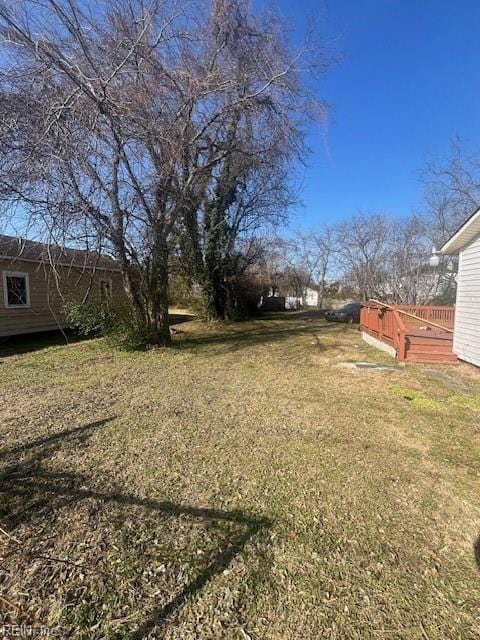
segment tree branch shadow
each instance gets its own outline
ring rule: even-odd
[[[37,438],[29,442],[12,447],[6,447],[0,450],[0,458],[17,454],[27,452],[33,449],[39,449],[40,454],[39,458],[45,458],[45,451],[41,451],[43,447],[51,448],[51,445],[55,445],[58,442],[61,446],[61,441],[65,439],[74,437],[80,443],[90,437],[92,431],[101,427],[115,419],[115,415],[107,418],[101,419],[73,429],[68,429]]]
[[[62,508],[71,508],[80,501],[94,500],[103,511],[108,504],[117,505],[128,510],[139,508],[159,517],[158,526],[162,524],[162,518],[168,517],[181,518],[188,517],[201,522],[217,524],[222,522],[233,524],[235,528],[235,536],[228,527],[229,539],[227,543],[223,540],[219,548],[207,558],[206,566],[177,593],[166,602],[162,602],[156,609],[145,612],[135,628],[128,630],[128,635],[122,635],[130,640],[140,640],[154,630],[159,633],[186,602],[193,598],[214,578],[225,570],[255,536],[272,525],[270,520],[236,510],[231,511],[184,505],[142,497],[116,490],[108,491],[100,490],[93,484],[99,481],[74,472],[60,472],[44,468],[42,461],[46,458],[50,459],[54,451],[61,448],[66,439],[76,448],[83,443],[99,428],[113,418],[105,418],[80,427],[39,438],[25,444],[2,450],[0,457],[8,460],[22,452],[28,455],[22,462],[9,463],[0,474],[0,492],[1,500],[0,516],[7,516],[11,532],[21,524],[28,524],[32,522],[47,521],[55,533],[52,517]],[[41,557],[30,554],[23,549],[23,556],[29,560]],[[5,505],[11,505],[14,513],[5,513]],[[103,487],[107,479],[100,478]],[[241,531],[236,533],[237,524]]]
[[[474,557],[478,568],[480,569],[480,535],[476,540],[473,546]]]
[[[229,352],[234,352],[264,344],[279,342],[298,336],[314,337],[319,344],[318,334],[333,334],[340,333],[346,329],[341,325],[314,324],[310,325],[298,324],[294,326],[273,328],[262,326],[225,332],[218,332],[211,334],[191,335],[185,334],[184,338],[175,342],[175,348],[188,350],[207,349],[211,347],[222,347]],[[323,349],[330,349],[330,344]],[[218,354],[217,348],[214,354]]]
[[[42,331],[35,333],[29,333],[0,338],[0,358],[4,358],[31,353],[51,347],[62,346],[91,340],[91,336],[84,336],[78,333],[75,329],[70,328],[66,328],[62,331],[58,330]],[[196,319],[195,314],[179,313],[173,313],[169,315],[169,323],[171,326],[185,323]]]

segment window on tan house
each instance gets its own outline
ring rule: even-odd
[[[100,296],[101,302],[107,303],[112,300],[112,281],[108,279],[104,279],[100,281]]]
[[[30,307],[30,299],[29,278],[28,273],[14,272],[3,272],[3,279],[4,301],[5,308],[16,309]]]

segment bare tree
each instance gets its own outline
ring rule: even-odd
[[[382,285],[382,297],[387,301],[399,304],[424,304],[433,299],[438,293],[441,286],[441,280],[437,270],[429,266],[429,258],[431,250],[430,242],[425,232],[423,221],[416,214],[407,218],[392,222],[389,244]]]
[[[296,296],[306,299],[306,288],[313,288],[318,293],[317,305],[319,309],[323,308],[325,294],[334,262],[337,241],[335,227],[326,227],[320,230],[307,232],[301,231],[289,239],[284,239],[279,246],[282,250],[284,264],[283,269],[284,279],[289,278]]]
[[[422,235],[428,242],[430,251],[432,246],[438,248],[453,234],[480,205],[480,153],[476,150],[471,150],[458,138],[454,138],[447,153],[443,158],[437,158],[427,163],[420,176],[423,186],[423,202],[418,215],[423,225]],[[441,260],[439,266],[435,269],[432,288],[432,295],[437,298],[451,302],[455,299],[456,283],[455,275],[458,268],[458,260],[453,256]]]
[[[305,75],[320,67],[323,71],[326,66],[324,55],[312,61],[312,50],[306,44],[293,54],[287,43],[286,30],[281,20],[270,12],[253,17],[249,14],[245,3],[238,0],[217,3],[208,35],[211,49],[229,81],[229,87],[226,97],[227,112],[221,137],[216,143],[225,150],[224,158],[214,167],[200,207],[192,207],[186,224],[187,234],[182,243],[187,265],[191,265],[192,277],[201,285],[208,317],[214,319],[230,317],[235,312],[231,285],[239,274],[233,269],[239,254],[237,242],[245,246],[254,234],[262,233],[266,226],[283,220],[295,197],[288,175],[292,159],[305,159],[307,151],[303,143],[304,123],[325,115],[325,108],[304,80]]]
[[[313,232],[311,235],[311,241],[312,251],[316,258],[316,268],[313,277],[318,293],[318,300],[317,305],[318,309],[322,309],[324,304],[328,284],[333,278],[333,271],[336,266],[338,249],[338,240],[336,228],[333,225]]]
[[[438,247],[450,237],[480,205],[480,153],[476,151],[468,151],[457,137],[451,143],[449,152],[444,159],[436,159],[426,164],[421,176],[424,189],[424,200],[422,210],[425,226],[425,233],[433,244]]]
[[[168,308],[169,255],[173,246],[178,246],[201,284],[212,282],[218,290],[224,283],[220,257],[232,250],[254,212],[265,215],[265,201],[255,206],[253,186],[275,162],[282,167],[293,157],[292,147],[300,148],[303,117],[319,107],[302,89],[300,60],[306,51],[291,55],[280,21],[254,17],[243,0],[215,0],[210,11],[201,6],[168,0],[114,0],[106,5],[75,0],[0,2],[0,27],[4,42],[0,67],[0,119],[1,129],[0,194],[8,210],[17,204],[28,213],[30,223],[63,241],[88,242],[110,249],[121,265],[127,295],[150,333],[150,342],[169,345]],[[212,278],[219,270],[220,280]]]
[[[377,294],[381,290],[388,258],[390,234],[390,222],[387,216],[373,213],[369,215],[360,213],[338,227],[338,252],[339,260],[345,274],[358,292],[362,301],[366,301]]]
[[[98,238],[111,249],[122,268],[126,292],[149,332],[153,343],[169,344],[168,309],[168,242],[184,194],[176,178],[176,164],[183,142],[178,136],[178,113],[185,105],[183,64],[189,56],[187,35],[184,30],[185,17],[173,3],[154,3],[147,8],[142,2],[119,0],[104,8],[71,1],[59,3],[54,0],[46,0],[40,8],[36,2],[4,3],[0,6],[0,21],[4,44],[1,103],[2,192],[8,204],[15,200],[27,208],[36,225],[50,230],[54,234],[83,243],[90,237]]]
[[[283,239],[276,237],[265,238],[263,253],[257,267],[260,277],[264,284],[264,295],[279,296],[281,286],[283,281],[283,276],[285,268],[284,249],[284,243]]]
[[[443,271],[430,267],[431,242],[426,231],[425,222],[421,217],[414,215],[399,220],[383,214],[369,214],[355,217],[340,226],[338,235],[340,259],[346,279],[353,285],[363,301],[371,297],[376,297],[391,303],[406,304],[425,304],[440,295],[445,295],[449,290],[452,278],[449,269],[450,281]]]

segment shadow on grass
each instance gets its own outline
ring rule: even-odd
[[[296,322],[305,320],[306,321],[321,321],[325,319],[325,311],[313,309],[305,310],[298,311],[294,310],[274,312],[263,312],[257,317],[263,320],[278,320]]]
[[[475,542],[473,547],[474,555],[475,560],[477,564],[477,566],[480,570],[480,535]]]
[[[311,336],[315,341],[317,349],[326,350],[332,348],[332,344],[324,345],[317,334],[330,334],[339,332],[342,327],[323,324],[306,325],[297,321],[294,326],[281,326],[275,329],[264,325],[247,329],[235,326],[229,331],[220,331],[210,334],[190,335],[186,334],[184,338],[175,342],[175,347],[181,349],[192,349],[196,350],[205,347],[224,345],[229,352],[235,352],[247,348],[274,342],[280,342],[289,338],[299,336]]]
[[[194,314],[188,314],[174,313],[169,315],[169,323],[171,326],[195,320],[198,317]]]
[[[0,338],[0,357],[5,357],[24,354],[44,349],[49,347],[62,346],[71,343],[75,343],[87,340],[89,339],[79,335],[72,330],[65,330],[65,332],[57,331],[51,331],[12,336],[4,338]]]
[[[18,553],[18,570],[25,559],[29,563],[46,561],[63,562],[75,567],[80,566],[72,561],[49,557],[45,550],[54,538],[64,535],[60,513],[68,510],[68,521],[72,521],[76,505],[94,502],[99,528],[103,529],[101,518],[108,520],[112,528],[111,535],[118,533],[117,527],[125,525],[123,536],[129,535],[128,556],[135,552],[136,537],[144,523],[152,519],[156,527],[164,526],[166,533],[173,537],[173,546],[177,552],[175,528],[171,523],[178,519],[178,535],[186,529],[185,518],[201,527],[206,527],[211,548],[206,552],[201,568],[192,567],[193,575],[176,590],[170,588],[158,604],[145,607],[140,588],[141,575],[131,583],[139,585],[139,593],[135,595],[135,625],[121,628],[121,636],[130,640],[140,640],[154,630],[158,632],[167,625],[175,614],[185,603],[193,598],[216,576],[222,573],[253,538],[273,523],[268,519],[247,514],[239,510],[230,511],[185,505],[142,497],[116,490],[105,490],[106,479],[86,476],[68,471],[59,473],[46,467],[55,452],[75,454],[82,445],[87,447],[90,436],[114,418],[105,418],[77,428],[36,439],[24,445],[2,450],[0,455],[7,462],[0,475],[0,518],[2,525],[14,533],[17,526],[31,527],[33,535],[19,542],[12,535],[6,557],[13,557]],[[100,632],[102,624],[108,624],[109,620],[99,620],[97,615],[93,622],[77,628],[85,631],[96,625]],[[187,548],[188,552],[199,553],[194,535],[186,540],[194,549]],[[43,601],[52,600],[52,594],[47,590],[38,594]],[[40,581],[39,590],[45,589],[45,583],[55,584],[49,579]],[[110,504],[121,509],[120,515],[108,510]],[[39,532],[49,532],[45,540],[37,538]],[[16,611],[25,611],[25,604],[14,605]],[[116,585],[116,574],[110,576],[109,584]],[[75,592],[74,587],[66,583],[67,591]],[[112,617],[117,612],[107,609]],[[212,541],[211,532],[218,534]],[[24,614],[25,618],[31,620],[30,614]],[[8,581],[4,581],[4,587],[8,587]],[[82,576],[82,589],[85,584]],[[96,486],[100,481],[101,489]]]
[[[91,338],[80,335],[72,329],[67,329],[62,332],[60,330],[19,335],[8,337],[0,338],[0,358],[24,354],[56,346],[63,346],[67,344],[76,343],[89,340]],[[170,315],[170,325],[177,325],[196,319],[195,315],[175,313]]]
[[[296,336],[312,336],[316,342],[316,348],[325,351],[332,348],[332,344],[326,345],[319,340],[318,333],[340,333],[352,329],[343,324],[325,322],[318,311],[268,312],[247,323],[240,322],[226,325],[217,324],[211,332],[207,330],[198,334],[180,331],[174,342],[174,348],[198,351],[204,348],[224,346],[224,351],[233,352],[267,343],[278,342]],[[90,339],[79,335],[72,331],[65,333],[53,332],[20,336],[0,340],[0,358],[28,353],[54,346],[62,346],[68,343],[74,343]],[[184,314],[170,314],[170,325],[179,325],[196,319],[196,315]],[[273,322],[282,324],[272,327]],[[216,348],[214,353],[220,352]]]
[[[40,453],[40,459],[44,458],[47,452],[52,453],[56,443],[61,441],[65,438],[74,438],[78,444],[90,437],[92,430],[100,428],[116,417],[111,417],[100,420],[72,429],[63,431],[40,437],[32,441],[9,448],[0,449],[0,458],[14,455],[38,448]],[[47,448],[42,450],[42,447]]]

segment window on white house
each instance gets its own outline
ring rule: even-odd
[[[26,308],[30,307],[30,300],[29,279],[27,273],[13,272],[3,272],[4,303],[6,308]]]
[[[101,280],[100,283],[100,296],[101,302],[110,302],[112,298],[112,284],[111,280]]]

